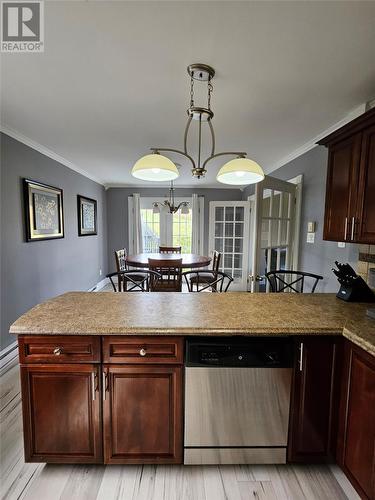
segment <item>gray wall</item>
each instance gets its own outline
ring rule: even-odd
[[[135,193],[140,193],[141,196],[148,197],[163,197],[168,198],[168,188],[111,188],[107,190],[107,209],[108,231],[108,266],[110,270],[115,270],[114,255],[114,250],[122,248],[129,248],[128,239],[128,197]],[[209,201],[238,200],[242,200],[242,192],[238,189],[191,189],[177,188],[175,192],[176,197],[192,196],[192,192],[204,197],[204,232],[205,236],[204,249],[206,254],[208,251],[209,205]]]
[[[300,238],[300,270],[314,272],[324,276],[324,280],[317,291],[324,292],[336,292],[338,288],[338,283],[331,270],[335,260],[342,262],[348,262],[356,269],[358,257],[358,246],[354,244],[346,244],[346,248],[339,248],[336,242],[323,241],[323,231],[327,162],[327,148],[318,146],[303,155],[271,173],[271,176],[284,180],[288,180],[303,173],[303,191]],[[307,221],[316,221],[317,225],[314,245],[306,243],[307,227]],[[253,192],[253,187],[249,187],[244,190],[244,199]]]
[[[98,184],[4,134],[1,134],[1,275],[1,345],[2,349],[16,339],[8,333],[10,324],[20,315],[35,305],[49,298],[70,290],[87,290],[105,277],[107,270],[106,199],[104,187]],[[49,184],[63,189],[65,235],[63,239],[29,242],[25,242],[24,219],[21,181],[23,177]],[[98,236],[78,237],[77,220],[77,193],[96,199],[98,203]],[[98,274],[102,268],[102,277]]]

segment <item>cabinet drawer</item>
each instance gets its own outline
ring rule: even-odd
[[[88,336],[81,336],[77,337],[67,336],[30,336],[25,335],[18,338],[20,363],[69,363],[100,362],[100,337]]]
[[[150,336],[134,337],[112,336],[110,337],[103,337],[103,361],[107,363],[126,363],[130,364],[147,363],[160,363],[183,364],[183,338],[175,337],[148,337]]]

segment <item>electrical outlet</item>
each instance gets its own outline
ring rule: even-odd
[[[345,248],[346,245],[345,242],[338,242],[338,248]]]
[[[308,232],[307,235],[307,240],[306,238],[307,243],[314,243],[315,241],[315,233],[313,232]]]
[[[99,275],[102,276],[102,269],[99,270]]]

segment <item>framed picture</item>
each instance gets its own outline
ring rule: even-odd
[[[78,214],[78,235],[80,236],[97,235],[97,201],[77,194]]]
[[[26,228],[26,241],[33,241],[64,238],[63,208],[63,190],[58,188],[27,179],[23,179],[24,197]]]

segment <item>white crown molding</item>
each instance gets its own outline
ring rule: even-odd
[[[103,181],[90,174],[73,163],[46,147],[29,138],[15,130],[5,125],[1,125],[1,131],[5,134],[22,143],[37,151],[46,156],[62,164],[72,170],[80,174],[101,185],[105,186]]]
[[[200,185],[194,184],[174,185],[175,190],[182,189],[188,189],[192,190],[197,189],[237,189],[241,191],[247,186],[234,186],[217,183],[218,184],[204,184]],[[107,190],[111,188],[116,188],[139,189],[169,189],[171,184],[164,184],[166,183],[151,186],[148,184],[133,184],[122,184],[120,183],[114,184],[108,183],[110,184],[105,184],[105,189]]]
[[[295,150],[291,153],[272,165],[268,170],[267,168],[267,175],[282,167],[288,163],[301,156],[312,149],[317,146],[317,142],[323,138],[327,136],[336,130],[345,125],[365,112],[367,108],[365,102],[354,109],[344,117],[344,118],[325,130],[318,135]]]

